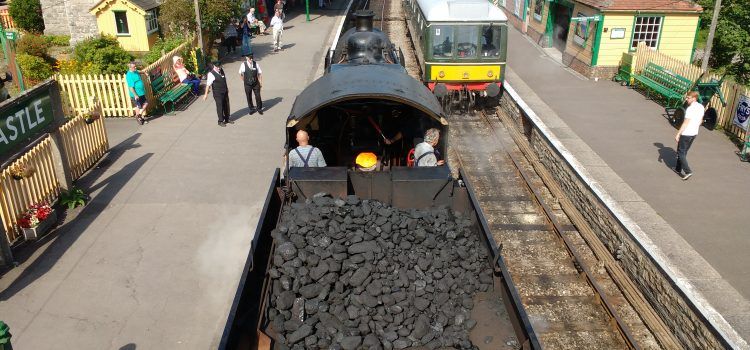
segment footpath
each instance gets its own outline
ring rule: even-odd
[[[750,199],[750,165],[740,162],[735,154],[736,149],[722,133],[702,128],[687,157],[695,175],[685,182],[670,169],[675,166],[676,144],[674,138],[676,131],[663,116],[664,109],[641,94],[613,82],[588,80],[546,55],[544,51],[515,29],[511,28],[509,38],[509,70],[506,79],[583,164],[591,175],[618,203],[655,244],[657,253],[667,258],[693,286],[747,341],[750,337],[750,265],[750,228],[746,207]]]
[[[331,32],[337,25],[343,1],[338,0],[330,10],[312,10],[310,23],[298,10],[287,15],[283,37],[283,51],[271,53],[271,35],[256,37],[253,41],[254,54],[263,70],[265,115],[249,115],[239,72],[240,56],[231,56],[223,60],[229,83],[233,124],[219,128],[213,99],[192,101],[188,108],[172,116],[161,116],[140,127],[133,119],[106,119],[111,149],[98,166],[87,173],[76,185],[91,195],[91,201],[72,220],[68,220],[29,254],[17,254],[20,265],[0,278],[0,318],[10,326],[14,349],[216,349],[250,248],[250,244],[273,172],[282,162],[286,118],[297,95],[312,79],[321,62]]]

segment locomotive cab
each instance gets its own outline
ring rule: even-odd
[[[291,151],[298,146],[295,139],[297,131],[306,130],[310,136],[310,144],[321,150],[328,166],[358,169],[357,158],[361,153],[373,153],[377,158],[379,171],[384,171],[396,166],[406,166],[409,153],[418,143],[422,142],[426,129],[435,128],[442,133],[436,149],[437,153],[445,155],[447,126],[439,105],[428,89],[415,80],[403,74],[401,70],[384,65],[342,67],[335,70],[315,82],[298,96],[287,124],[287,152]]]

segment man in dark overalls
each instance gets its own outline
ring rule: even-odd
[[[216,105],[218,118],[218,126],[225,127],[227,123],[234,124],[234,122],[229,119],[230,114],[229,109],[228,87],[225,74],[219,61],[214,61],[211,70],[207,76],[207,87],[203,99],[206,100],[208,95],[209,90],[212,90]]]
[[[240,75],[243,79],[245,92],[250,115],[254,114],[256,111],[261,115],[263,115],[263,109],[260,91],[262,86],[262,71],[259,65],[253,58],[253,54],[246,55],[246,60],[240,65],[239,72]],[[253,103],[252,96],[254,93],[257,111]]]

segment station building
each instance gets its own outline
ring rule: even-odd
[[[98,33],[115,36],[123,49],[133,52],[142,52],[149,51],[159,37],[158,8],[161,3],[157,0],[101,0],[88,11],[96,17]]]
[[[696,42],[702,8],[694,2],[687,0],[495,0],[497,5],[505,9],[510,23],[526,34],[542,47],[557,49],[561,54],[563,64],[590,78],[611,78],[616,74],[623,54],[634,51],[640,41],[646,42],[651,48],[687,62],[691,61]]]

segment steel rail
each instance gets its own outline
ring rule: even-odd
[[[603,289],[592,277],[593,275],[589,268],[583,261],[580,254],[568,237],[562,233],[566,231],[556,218],[551,209],[537,188],[532,186],[530,176],[522,167],[518,157],[503,147],[514,165],[517,171],[522,177],[526,186],[531,192],[536,203],[542,208],[546,215],[547,220],[551,223],[556,234],[562,240],[576,265],[582,273],[587,283],[596,291],[597,299],[607,312],[617,331],[619,332],[629,348],[634,349],[641,349],[629,328],[618,315],[616,310],[610,301]],[[480,110],[480,114],[488,126],[494,133],[496,129],[485,112]],[[502,146],[503,142],[500,138],[495,137]]]

